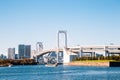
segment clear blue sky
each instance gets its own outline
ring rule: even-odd
[[[42,41],[44,45],[45,48],[52,48],[56,47],[56,43],[57,43],[56,39],[58,30],[67,30],[68,36],[68,45],[70,46],[83,45],[101,45],[113,43],[119,45],[120,43],[120,0],[0,0],[0,54],[4,53],[7,54],[7,48],[12,47],[18,48],[18,44],[31,44],[33,49],[34,49],[35,43],[38,41]]]

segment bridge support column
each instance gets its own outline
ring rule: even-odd
[[[93,56],[94,58],[95,56],[95,52],[92,52]]]
[[[66,48],[64,48],[63,51],[63,64],[66,64],[70,62],[70,57],[69,53],[68,53]]]
[[[57,63],[59,63],[59,51],[55,52],[57,53]]]
[[[79,57],[82,57],[82,50],[80,50],[79,55]]]
[[[78,57],[78,53],[77,55],[74,53],[67,50],[67,48],[64,48],[63,51],[63,64],[66,65]]]
[[[109,56],[109,53],[106,49],[105,54],[106,57]]]
[[[93,54],[92,53],[94,52],[90,52],[90,56],[91,58]]]
[[[105,46],[104,49],[105,53],[105,57],[109,56],[108,55],[108,46]]]
[[[36,62],[38,62],[38,60],[37,56],[35,57],[33,57]]]

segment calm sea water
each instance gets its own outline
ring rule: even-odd
[[[72,66],[63,66],[61,65],[57,67],[46,67],[42,65],[43,66],[39,65],[35,65],[33,66],[19,66],[9,67],[11,68],[7,67],[0,67],[0,80],[120,80],[120,67],[114,67],[116,68],[110,67],[111,68],[103,67],[88,67]]]

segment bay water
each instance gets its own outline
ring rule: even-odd
[[[5,67],[0,67],[0,80],[120,80],[120,67],[89,67],[85,66],[87,67],[79,66],[66,66],[60,65],[56,67],[46,67],[43,65],[31,65],[27,66],[21,66]]]

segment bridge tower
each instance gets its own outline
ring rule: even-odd
[[[43,43],[41,42],[37,42],[36,45],[36,51],[38,55],[40,52],[42,52],[43,48]]]
[[[57,40],[58,44],[57,42],[58,50],[60,46],[60,42],[59,44],[60,40],[59,42],[60,37],[59,39],[60,35],[60,34],[64,34],[65,40],[65,46],[63,47],[67,48],[67,31],[62,30],[58,31],[58,42]]]
[[[57,63],[59,63],[59,59],[60,55],[59,51],[60,47],[60,34],[64,34],[65,40],[65,44],[64,48],[67,48],[67,31],[63,30],[59,30],[57,36],[58,34],[57,39]]]
[[[43,43],[41,42],[37,42],[36,45],[36,55],[38,55],[39,54],[43,51]],[[36,62],[41,61],[43,60],[43,56],[39,58],[39,61],[37,57],[37,56],[36,57]]]

